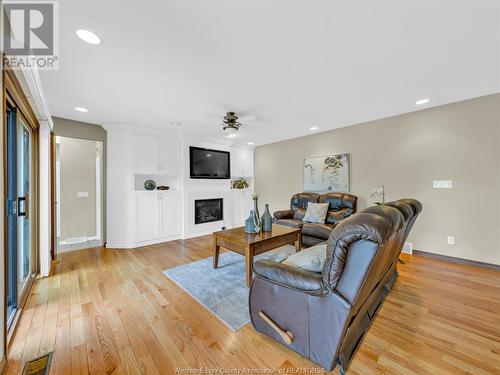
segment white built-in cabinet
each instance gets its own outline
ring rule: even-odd
[[[231,178],[242,177],[254,177],[254,169],[253,150],[240,148],[233,148],[230,153],[231,157],[230,161],[231,173]]]
[[[135,191],[135,198],[136,241],[140,243],[149,242],[155,242],[161,239],[166,239],[179,236],[181,231],[181,196],[179,191]]]
[[[254,166],[252,149],[237,146],[230,147],[208,143],[202,140],[190,139],[182,135],[134,126],[108,125],[107,129],[107,246],[113,249],[134,248],[181,238],[187,238],[206,231],[207,225],[203,223],[199,228],[194,224],[193,197],[204,197],[221,196],[225,199],[224,204],[225,226],[242,226],[252,205]],[[231,156],[231,178],[246,177],[250,185],[249,189],[239,190],[231,190],[230,180],[193,180],[189,178],[189,149],[191,145],[208,148],[230,150]],[[169,185],[170,191],[144,191],[144,180],[153,179],[160,185]]]
[[[246,189],[231,189],[231,220],[232,226],[242,226],[249,215],[250,210],[253,208],[253,202],[252,198],[253,190],[251,187]]]
[[[160,217],[161,205],[158,194],[155,192],[135,192],[135,208],[136,230],[136,236],[135,240],[140,242],[147,241],[151,241],[160,237]]]
[[[135,166],[135,172],[145,174],[159,174],[176,175],[180,173],[180,159],[181,149],[179,140],[163,138],[157,136],[142,134],[137,134],[136,139]]]

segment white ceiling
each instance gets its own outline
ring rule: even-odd
[[[182,131],[222,138],[217,125],[227,109],[258,118],[252,123],[260,129],[237,136],[234,141],[245,143],[252,141],[257,145],[309,134],[309,127],[316,126],[322,131],[416,110],[415,101],[428,96],[431,100],[424,108],[500,92],[500,1],[372,1],[368,2],[286,1],[245,1],[65,0],[60,2],[60,70],[40,72],[52,115],[100,124],[135,124],[172,130],[171,121],[182,121]],[[100,46],[87,45],[76,37],[74,31],[80,28],[92,30],[104,41]],[[89,108],[89,113],[74,112],[75,105]]]

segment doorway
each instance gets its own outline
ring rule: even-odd
[[[55,224],[56,252],[60,253],[69,251],[102,246],[103,240],[102,232],[103,216],[102,200],[103,190],[103,142],[69,137],[56,136],[54,153],[55,161]]]
[[[14,106],[6,105],[6,168],[7,225],[7,327],[10,327],[18,310],[28,291],[35,274],[35,259],[33,222],[32,218],[33,208],[34,175],[33,144],[33,133],[31,128],[18,110]]]

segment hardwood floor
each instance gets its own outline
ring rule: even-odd
[[[180,240],[133,250],[111,250],[97,248],[62,254],[55,276],[36,280],[8,354],[7,374],[20,374],[26,360],[54,350],[51,374],[175,374],[177,368],[250,368],[289,369],[281,373],[315,373],[300,370],[304,368],[314,369],[315,365],[254,331],[250,324],[234,333],[163,274],[162,270],[211,256],[212,237],[208,236],[184,241]],[[500,374],[500,273],[492,270],[450,263],[423,257],[402,255],[407,263],[398,265],[400,276],[369,331],[347,373],[353,374]]]

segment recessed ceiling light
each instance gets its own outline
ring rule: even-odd
[[[94,33],[88,30],[82,29],[80,29],[75,32],[78,37],[82,40],[90,44],[96,45],[101,44],[101,39]]]
[[[87,109],[83,107],[75,107],[74,109],[79,112],[85,113],[88,112],[88,109]]]
[[[249,144],[250,146],[255,144],[252,142],[248,142],[248,146]]]
[[[309,128],[312,132],[313,131],[318,130],[318,127],[317,126],[313,126]]]
[[[427,103],[431,100],[428,98],[425,98],[421,99],[415,102],[416,105],[422,105]]]

